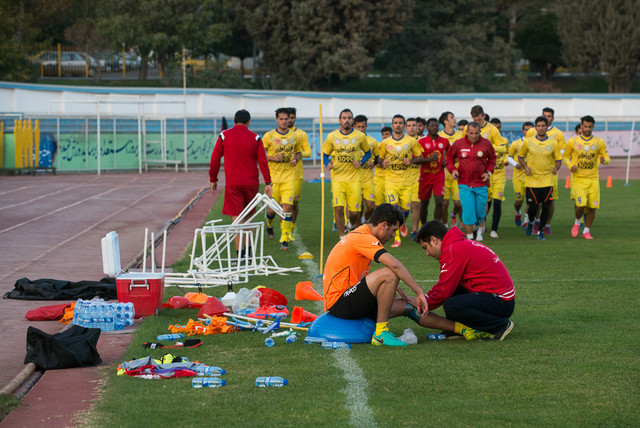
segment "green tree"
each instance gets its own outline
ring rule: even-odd
[[[549,83],[558,67],[563,64],[562,50],[562,46],[560,38],[557,32],[558,18],[553,12],[544,13],[544,12],[532,16],[521,26],[517,29],[515,38],[518,48],[522,51],[525,58],[530,62],[532,71],[539,72],[543,82]]]
[[[365,77],[370,69],[375,55],[388,41],[391,36],[400,32],[412,5],[411,0],[389,0],[385,2],[369,2],[362,0],[310,0],[298,1],[276,0],[249,0],[238,3],[241,18],[247,31],[254,39],[263,56],[262,72],[270,76],[270,82],[274,88],[309,89],[327,89],[336,83]]]
[[[558,7],[559,24],[558,29],[563,44],[563,55],[567,64],[574,69],[587,72],[598,69],[606,73],[610,93],[626,93],[630,91],[632,80],[636,76],[640,59],[640,8],[637,0],[613,0],[605,2],[593,0],[568,0]]]

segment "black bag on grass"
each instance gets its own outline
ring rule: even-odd
[[[40,369],[49,370],[96,365],[102,362],[101,358],[97,350],[97,343],[100,336],[101,330],[97,328],[88,328],[74,325],[68,329],[53,336],[33,327],[28,327],[26,346],[27,350],[24,362],[26,364],[32,362]]]

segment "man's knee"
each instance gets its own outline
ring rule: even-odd
[[[366,281],[373,294],[377,294],[378,289],[383,286],[391,286],[395,287],[399,284],[399,279],[397,275],[389,268],[385,266],[385,267],[378,269],[366,276]]]

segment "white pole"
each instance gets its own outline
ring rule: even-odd
[[[148,235],[149,231],[148,228],[145,228],[144,248],[143,257],[143,265],[142,272],[145,273],[146,271],[147,248],[148,242]]]
[[[162,263],[161,272],[164,276],[165,271],[165,267],[166,247],[167,231],[165,228],[163,231],[163,239],[162,258]]]
[[[630,166],[631,154],[633,145],[634,135],[635,123],[635,119],[632,123],[631,133],[630,135],[628,151],[627,167],[626,172],[626,177],[625,186],[629,186],[629,180]]]
[[[139,165],[139,174],[143,173],[142,172],[142,147],[141,122],[141,111],[142,105],[139,101],[138,104],[138,115],[137,119],[138,135],[138,143]]]
[[[150,250],[151,254],[151,272],[155,274],[155,236],[154,232],[151,232]]]

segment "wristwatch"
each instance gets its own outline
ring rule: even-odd
[[[487,173],[489,176],[489,177],[493,174],[491,172],[487,171]]]
[[[270,181],[269,183],[265,183],[265,186],[272,186],[272,184]]]

